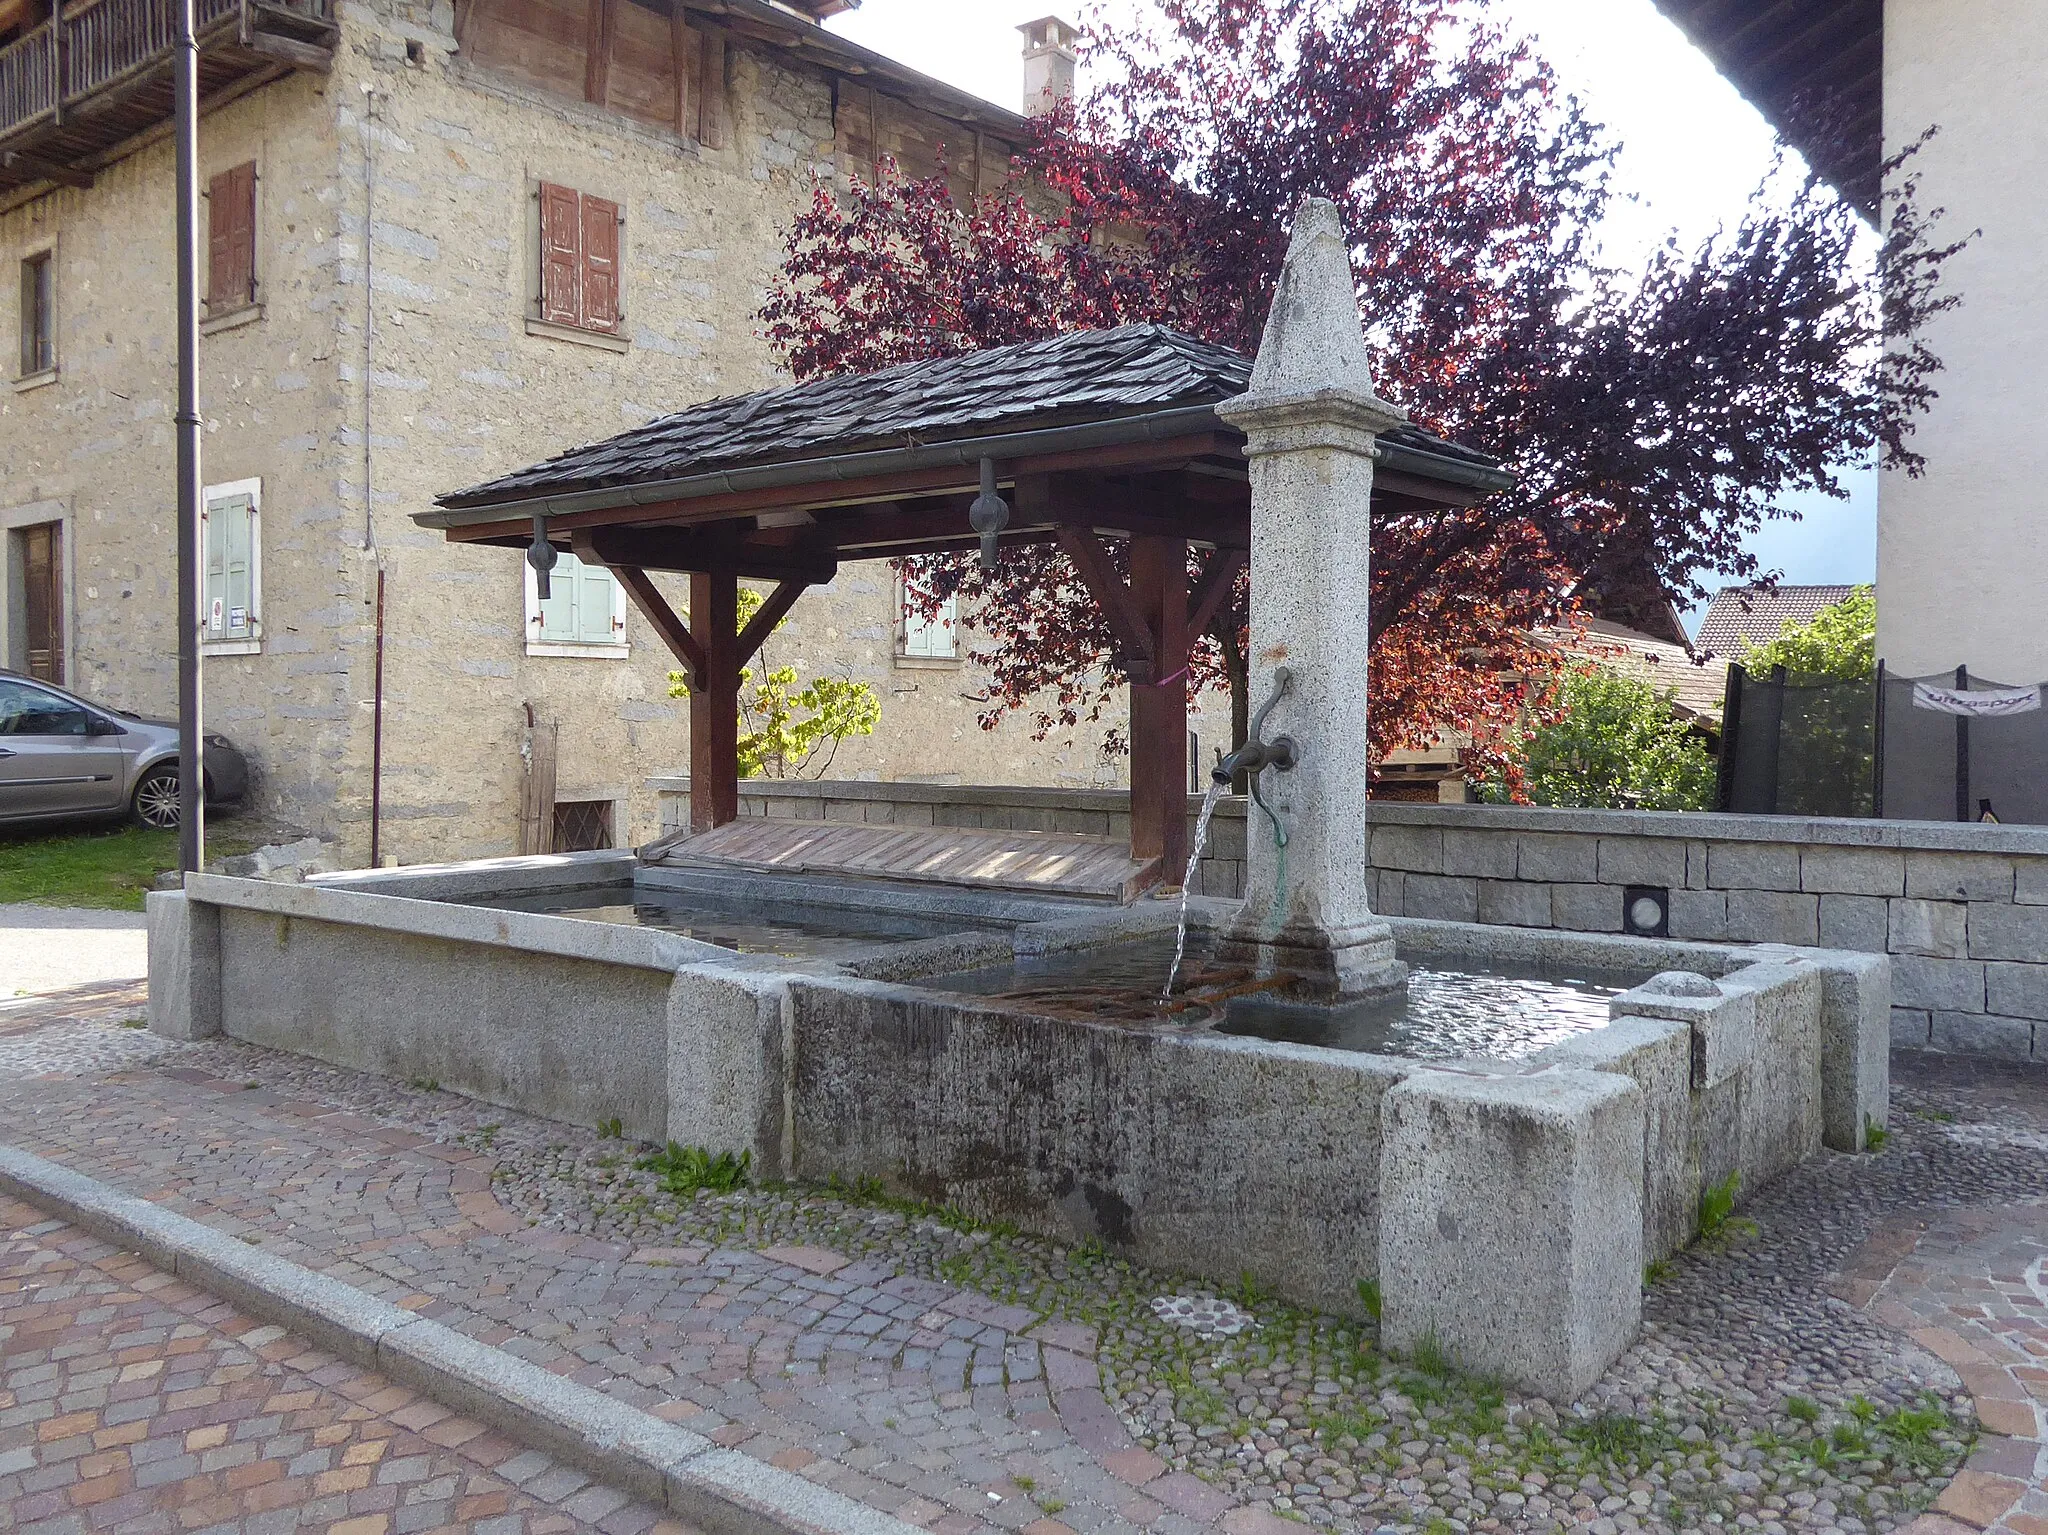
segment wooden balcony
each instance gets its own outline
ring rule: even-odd
[[[42,182],[90,186],[94,173],[172,115],[177,0],[89,0],[70,4],[0,51],[0,191]],[[201,100],[213,104],[294,69],[327,70],[336,36],[333,0],[197,0]]]

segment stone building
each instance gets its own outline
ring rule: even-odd
[[[1001,177],[1021,119],[844,41],[818,24],[845,0],[286,0],[199,0],[208,109],[202,121],[206,715],[251,756],[260,811],[368,854],[374,766],[381,769],[381,851],[407,861],[517,849],[529,718],[560,723],[555,812],[580,840],[640,841],[659,824],[652,779],[687,762],[687,708],[668,694],[669,657],[605,572],[558,568],[546,604],[501,556],[446,547],[409,521],[439,493],[705,398],[771,386],[777,377],[753,318],[789,220],[822,179],[869,171],[884,153],[921,175],[944,159],[962,196]],[[0,256],[18,267],[19,368],[0,406],[3,663],[52,676],[108,705],[164,714],[175,701],[173,486],[173,154],[168,135],[168,0],[75,0],[0,50]],[[1035,744],[1022,722],[980,730],[984,687],[949,629],[905,622],[889,566],[868,563],[802,599],[768,657],[870,681],[884,705],[879,731],[840,750],[833,776],[1110,787],[1122,770],[1093,733]],[[1061,31],[1027,33],[1027,68],[1041,95],[1060,82]]]

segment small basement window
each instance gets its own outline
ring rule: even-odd
[[[553,850],[557,853],[608,850],[614,847],[613,818],[613,802],[608,800],[591,801],[558,801],[554,807],[553,828]]]

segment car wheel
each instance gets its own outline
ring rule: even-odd
[[[143,828],[160,830],[176,828],[180,822],[180,781],[176,766],[159,766],[146,771],[134,792],[131,804],[132,819]]]

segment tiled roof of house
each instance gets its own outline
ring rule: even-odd
[[[1739,659],[1747,644],[1764,644],[1779,637],[1787,625],[1804,625],[1822,609],[1850,597],[1858,588],[1847,585],[1782,585],[1774,587],[1745,586],[1724,588],[1712,599],[1695,640],[1695,649],[1731,662]]]
[[[864,451],[901,448],[1214,404],[1247,391],[1252,362],[1240,354],[1158,325],[1135,325],[1080,332],[867,373],[836,375],[750,395],[708,401],[472,488],[439,497],[440,506],[454,510],[653,482],[767,463],[790,463]],[[1498,460],[1403,426],[1383,434],[1386,441],[1477,466],[1492,468]]]
[[[1582,636],[1568,636],[1556,631],[1540,631],[1539,636],[1574,658],[1592,661],[1600,666],[1648,684],[1659,691],[1671,691],[1679,711],[1718,726],[1723,710],[1728,664],[1724,658],[1710,657],[1699,662],[1684,648],[1604,620],[1592,620]]]

